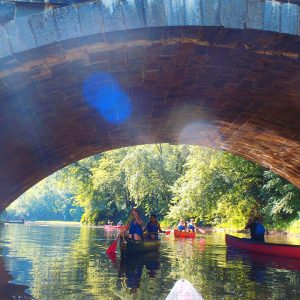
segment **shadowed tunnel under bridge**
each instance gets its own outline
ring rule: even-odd
[[[0,209],[4,209],[21,194],[48,175],[78,160],[97,153],[126,146],[151,143],[192,144],[213,147],[234,153],[265,166],[300,187],[300,48],[299,1],[226,0],[112,1],[108,0],[71,5],[13,19],[0,25],[0,182],[1,186]]]

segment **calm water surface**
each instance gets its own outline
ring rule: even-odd
[[[116,235],[116,231],[108,232],[100,228],[48,224],[40,225],[35,224],[25,225],[10,224],[0,229],[0,299],[130,299],[164,299],[178,279],[183,278],[189,280],[206,299],[300,299],[300,260],[292,260],[280,258],[269,258],[244,254],[237,252],[228,251],[225,246],[223,234],[207,234],[194,240],[176,240],[172,237],[162,237],[161,251],[143,256],[136,256],[132,259],[122,260],[118,256],[114,262],[107,258],[105,251]],[[285,242],[298,242],[294,240]]]

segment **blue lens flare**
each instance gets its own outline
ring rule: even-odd
[[[129,98],[126,93],[124,93],[115,79],[109,74],[101,72],[99,72],[92,75],[86,79],[83,85],[83,93],[85,98],[87,102],[99,112],[105,120],[111,123],[116,124],[120,124],[126,121],[130,117],[131,113],[131,103]]]

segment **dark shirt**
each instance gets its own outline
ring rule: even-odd
[[[149,236],[152,234],[153,235],[155,235],[155,239],[158,239],[159,224],[157,223],[148,222],[148,223],[145,229],[143,230],[146,231],[147,231]]]
[[[256,223],[254,222],[250,223],[246,228],[249,228],[250,229],[250,233],[251,239],[255,239],[255,237]]]
[[[261,242],[265,242],[264,237],[264,235],[257,235],[256,232],[257,223],[255,222],[253,222],[249,224],[246,227],[246,229],[250,229],[250,232],[251,240]]]

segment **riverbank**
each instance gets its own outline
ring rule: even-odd
[[[70,226],[74,227],[75,226],[81,226],[83,225],[79,222],[67,221],[25,221],[25,224],[29,225],[30,224],[34,224],[42,226],[52,226],[50,225],[57,226]]]

